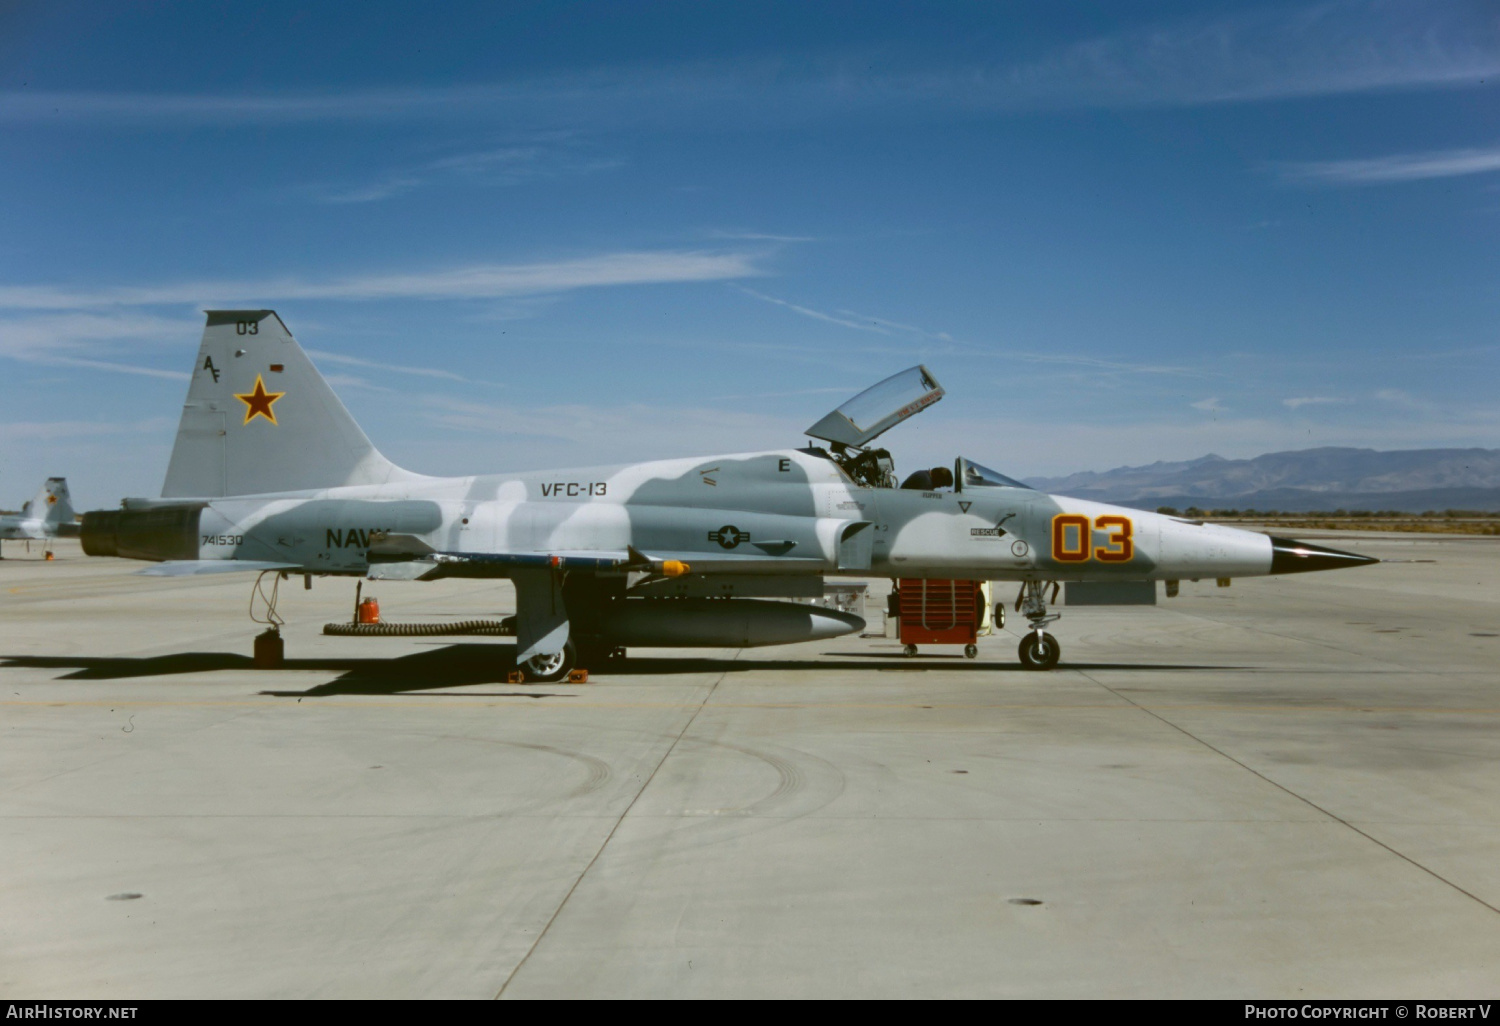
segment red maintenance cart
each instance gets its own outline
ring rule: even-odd
[[[988,610],[988,589],[985,582],[972,580],[940,579],[899,579],[891,608],[899,618],[899,639],[904,645],[904,655],[917,655],[919,645],[946,644],[963,645],[965,658],[977,657],[977,636],[990,633]]]

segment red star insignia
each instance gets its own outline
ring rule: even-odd
[[[236,398],[245,403],[247,408],[243,424],[247,424],[256,417],[263,417],[275,425],[277,421],[272,407],[285,393],[269,393],[265,390],[262,378],[258,373],[253,392],[248,394],[236,394]]]

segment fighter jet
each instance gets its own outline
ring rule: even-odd
[[[65,478],[52,477],[47,479],[34,498],[26,503],[19,514],[0,516],[0,544],[5,540],[48,541],[55,537],[78,536],[80,528],[76,522]]]
[[[516,590],[516,663],[527,679],[553,680],[633,646],[744,647],[821,639],[862,630],[860,616],[785,600],[821,594],[825,576],[1016,581],[1028,627],[1018,653],[1027,668],[1051,669],[1060,659],[1046,593],[1059,582],[1168,581],[1291,573],[1372,564],[1370,557],[1211,524],[1042,493],[964,457],[899,484],[892,456],[872,441],[945,395],[932,374],[922,365],[900,372],[851,399],[809,428],[810,446],[582,469],[444,478],[414,474],[391,463],[372,445],[273,310],[209,311],[161,496],[84,516],[85,552],[160,562],[144,572],[171,576],[247,569],[273,575],[346,575],[378,579],[509,578]]]

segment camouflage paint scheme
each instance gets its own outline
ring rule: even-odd
[[[132,552],[121,533],[121,554],[169,561],[157,573],[196,573],[239,568],[413,579],[449,576],[510,577],[518,584],[520,659],[558,652],[569,638],[559,578],[617,579],[653,582],[675,570],[707,580],[753,579],[760,589],[725,594],[778,594],[774,581],[837,575],[1045,582],[1222,578],[1272,573],[1274,540],[1261,534],[1002,485],[927,491],[863,486],[818,449],[785,449],[562,471],[435,478],[398,469],[375,450],[273,311],[210,311],[161,500],[126,500],[125,511],[196,510],[195,526],[171,543]],[[528,626],[527,608],[549,610]]]

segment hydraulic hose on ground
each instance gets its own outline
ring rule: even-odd
[[[336,636],[389,636],[393,637],[470,635],[515,636],[514,621],[470,620],[451,623],[381,623],[365,624],[341,622],[325,624],[322,634]]]

